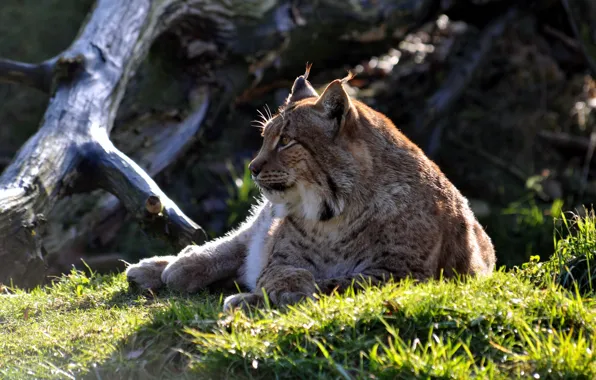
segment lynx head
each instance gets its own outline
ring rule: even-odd
[[[331,82],[320,96],[307,80],[310,66],[307,66],[306,72],[295,80],[291,93],[277,114],[263,123],[263,143],[257,157],[248,165],[254,180],[268,199],[273,203],[284,204],[290,214],[296,214],[310,220],[326,221],[340,215],[343,211],[358,181],[363,159],[370,159],[365,146],[353,136],[358,126],[358,112],[343,86],[352,76]]]

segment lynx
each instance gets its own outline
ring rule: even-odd
[[[409,277],[418,280],[465,275],[487,275],[493,271],[496,259],[492,242],[473,214],[467,201],[434,163],[385,116],[349,96],[343,86],[351,77],[332,81],[319,96],[308,80],[309,68],[295,80],[290,95],[277,114],[263,123],[263,143],[259,152],[248,168],[264,197],[241,226],[226,236],[200,246],[188,246],[177,255],[149,258],[127,268],[128,280],[143,288],[158,288],[163,286],[182,291],[193,292],[220,281],[232,280],[251,291],[226,297],[224,309],[262,305],[265,291],[272,305],[279,306],[292,304],[320,293],[329,293],[364,284],[378,284],[391,279],[397,280]]]

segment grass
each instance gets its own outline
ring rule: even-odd
[[[490,277],[416,284],[410,281],[369,288],[362,292],[320,297],[319,301],[302,303],[285,311],[268,309],[245,313],[224,314],[220,312],[223,296],[215,291],[188,296],[168,292],[145,295],[130,291],[123,275],[103,276],[74,271],[51,286],[27,292],[6,288],[0,299],[0,377],[11,379],[34,378],[264,378],[320,378],[324,379],[371,378],[385,379],[406,378],[596,378],[595,334],[596,324],[596,304],[592,285],[596,236],[596,218],[592,212],[582,219],[560,220],[566,233],[556,237],[556,254],[549,260],[541,262],[535,258],[520,268],[499,271]]]

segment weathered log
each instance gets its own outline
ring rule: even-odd
[[[231,25],[220,15],[224,8],[201,1],[165,1],[133,0],[126,2],[114,0],[99,0],[74,44],[56,59],[53,69],[56,87],[38,133],[29,139],[0,178],[0,259],[6,264],[0,270],[0,282],[29,287],[40,283],[44,276],[43,248],[38,228],[59,197],[75,189],[80,181],[80,169],[89,165],[89,158],[104,156],[99,183],[109,186],[118,183],[134,184],[136,188],[128,190],[112,188],[129,210],[138,210],[140,198],[144,197],[141,206],[149,195],[158,196],[165,207],[159,218],[165,220],[163,234],[176,238],[179,245],[190,244],[201,229],[181,212],[159,189],[153,180],[110,144],[108,136],[128,81],[154,39],[164,30],[192,9],[193,13],[210,21],[216,33],[229,31]],[[200,6],[210,6],[210,14],[203,13]],[[155,223],[155,216],[151,215],[150,224]],[[103,156],[98,149],[107,149]],[[20,65],[11,62],[13,68]],[[115,172],[127,169],[123,174]]]

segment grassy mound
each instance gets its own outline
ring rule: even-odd
[[[467,378],[471,377],[488,378],[596,378],[596,359],[595,355],[596,303],[593,298],[594,252],[596,245],[596,220],[592,212],[582,219],[561,221],[566,233],[556,240],[557,253],[545,263],[534,260],[520,268],[495,273],[492,277],[416,284],[410,281],[369,288],[360,293],[348,292],[301,304],[286,311],[262,310],[249,315],[239,312],[229,315],[220,313],[223,295],[206,292],[191,297],[167,292],[148,296],[129,292],[124,275],[101,276],[74,271],[51,286],[29,292],[5,288],[0,299],[0,377],[5,378],[217,378]]]

